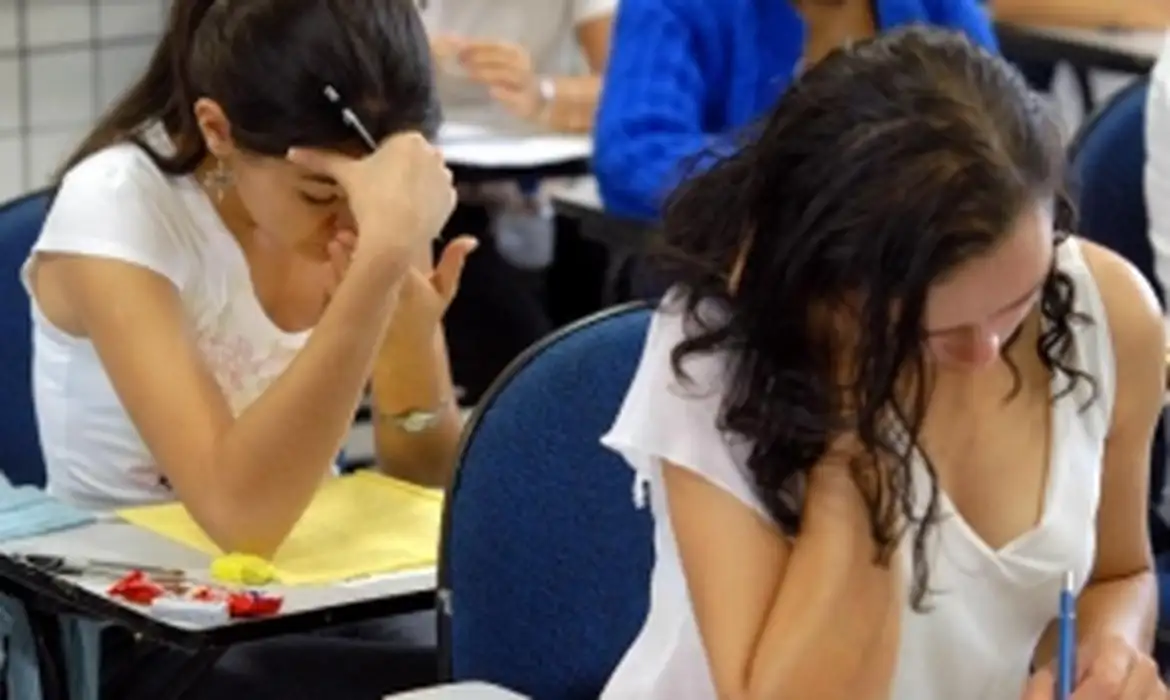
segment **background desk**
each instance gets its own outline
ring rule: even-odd
[[[604,216],[605,212],[599,191],[598,184],[594,177],[583,177],[570,181],[560,182],[549,188],[555,206],[559,213],[572,218],[583,219]]]
[[[561,215],[579,222],[582,235],[604,245],[609,253],[604,283],[604,304],[609,305],[630,299],[635,291],[631,286],[631,276],[636,273],[633,268],[635,262],[646,250],[648,245],[653,238],[654,226],[653,222],[612,215],[606,212],[599,193],[596,180],[590,176],[557,183],[549,188],[554,208]]]
[[[549,188],[554,207],[559,214],[580,221],[587,235],[612,247],[628,247],[632,241],[644,242],[655,226],[652,222],[614,215],[606,212],[595,177],[587,176],[556,183]]]
[[[137,527],[110,519],[72,530],[0,544],[0,589],[25,604],[36,640],[45,700],[62,699],[68,686],[66,662],[56,615],[69,614],[118,625],[153,641],[171,644],[193,652],[189,663],[179,670],[173,684],[178,693],[199,677],[226,648],[239,643],[293,633],[305,633],[332,626],[377,619],[434,607],[435,567],[324,587],[270,587],[285,596],[281,615],[216,625],[182,625],[156,618],[148,609],[108,597],[105,592],[113,580],[99,576],[63,577],[25,565],[13,558],[13,554],[41,554],[184,569],[196,581],[208,581],[211,557]]]
[[[996,27],[1002,50],[1006,55],[1040,61],[1064,61],[1079,67],[1141,75],[1151,71],[1165,41],[1166,33],[1161,31],[1114,30],[1102,29],[1097,30],[1034,26],[1000,22]]]
[[[458,182],[477,182],[526,178],[543,178],[581,175],[589,171],[589,161],[592,155],[592,139],[587,135],[563,135],[516,128],[515,124],[484,117],[478,119],[473,115],[461,120],[453,119],[444,123],[439,132],[437,142]]]
[[[225,646],[245,641],[433,608],[436,579],[434,567],[323,587],[269,587],[265,588],[285,596],[281,614],[268,618],[230,622],[225,625],[180,625],[154,617],[148,608],[129,604],[104,594],[112,581],[105,577],[61,577],[15,562],[11,554],[42,554],[183,569],[196,581],[211,582],[209,568],[212,557],[122,521],[109,520],[72,530],[0,544],[0,577],[36,595],[51,598],[68,611],[119,624],[148,637],[191,649],[213,646]]]

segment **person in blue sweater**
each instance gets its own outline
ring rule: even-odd
[[[836,46],[905,24],[930,24],[961,31],[977,44],[996,51],[996,40],[990,19],[977,0],[622,0],[618,9],[605,84],[595,124],[594,170],[607,211],[618,216],[656,220],[666,194],[678,181],[690,159],[752,121],[771,107],[803,66],[816,62]]]

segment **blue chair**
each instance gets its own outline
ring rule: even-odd
[[[28,296],[20,280],[19,271],[41,229],[52,195],[51,191],[38,191],[0,206],[0,339],[0,415],[0,470],[14,483],[44,486],[45,475],[32,398],[31,367],[31,322]]]
[[[1070,147],[1070,188],[1079,217],[1077,229],[1079,234],[1117,252],[1132,263],[1152,285],[1164,305],[1165,298],[1154,270],[1154,255],[1149,239],[1144,195],[1145,131],[1145,109],[1149,85],[1148,79],[1138,79],[1114,96],[1082,129]],[[1164,431],[1159,431],[1154,442],[1151,458],[1151,483],[1152,509],[1159,505],[1166,478],[1166,449]],[[1152,519],[1154,547],[1158,552],[1170,550],[1170,531],[1163,520],[1155,515]]]
[[[1069,152],[1071,194],[1079,214],[1078,232],[1083,236],[1115,251],[1130,261],[1149,281],[1164,304],[1165,298],[1154,271],[1154,255],[1148,236],[1148,224],[1144,197],[1145,129],[1145,110],[1149,86],[1147,77],[1135,81],[1118,93],[1093,116],[1074,140]],[[1158,512],[1166,477],[1165,425],[1156,435],[1151,455],[1151,499],[1150,516],[1152,545],[1156,554],[1160,554],[1158,569],[1162,616],[1159,625],[1164,631],[1170,629],[1170,528]],[[1157,653],[1164,669],[1170,667],[1170,647],[1163,638]]]
[[[651,310],[642,303],[617,307],[581,321],[541,341],[514,362],[487,393],[465,431],[454,482],[447,495],[440,559],[440,651],[447,680],[486,680],[542,700],[596,698],[646,618],[653,553],[652,519],[647,511],[636,509],[632,499],[634,474],[623,461],[598,443],[616,416],[641,355]]]
[[[1082,128],[1070,147],[1069,154],[1071,192],[1078,210],[1078,233],[1115,251],[1135,265],[1154,286],[1160,300],[1165,299],[1155,274],[1153,252],[1149,240],[1144,194],[1145,132],[1145,109],[1149,86],[1147,77],[1135,81],[1115,95]]]
[[[45,472],[34,412],[31,378],[31,345],[32,335],[29,298],[20,279],[20,269],[41,230],[53,194],[51,190],[41,190],[0,205],[0,370],[0,470],[12,483],[44,486]],[[25,611],[19,601],[5,595],[0,598],[0,629],[10,652],[2,683],[9,697],[40,696],[41,679]],[[98,639],[101,624],[68,615],[61,617],[62,638],[67,661],[71,698],[97,698]]]

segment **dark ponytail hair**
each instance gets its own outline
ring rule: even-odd
[[[232,137],[241,148],[263,155],[281,156],[292,146],[338,147],[350,144],[355,136],[341,121],[336,107],[323,98],[324,85],[333,85],[378,139],[404,129],[420,129],[430,134],[437,125],[439,114],[431,80],[430,56],[425,32],[413,0],[174,0],[167,26],[143,76],[127,90],[101,118],[59,171],[58,178],[89,156],[116,143],[133,142],[146,151],[162,171],[172,175],[191,174],[207,156],[207,149],[192,110],[197,100],[204,97],[217,101],[232,124]],[[163,155],[144,144],[139,131],[150,123],[161,123],[175,142],[175,152]]]

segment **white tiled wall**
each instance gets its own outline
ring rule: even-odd
[[[0,201],[45,184],[47,178],[92,122],[144,67],[158,35],[171,0],[0,0]]]

